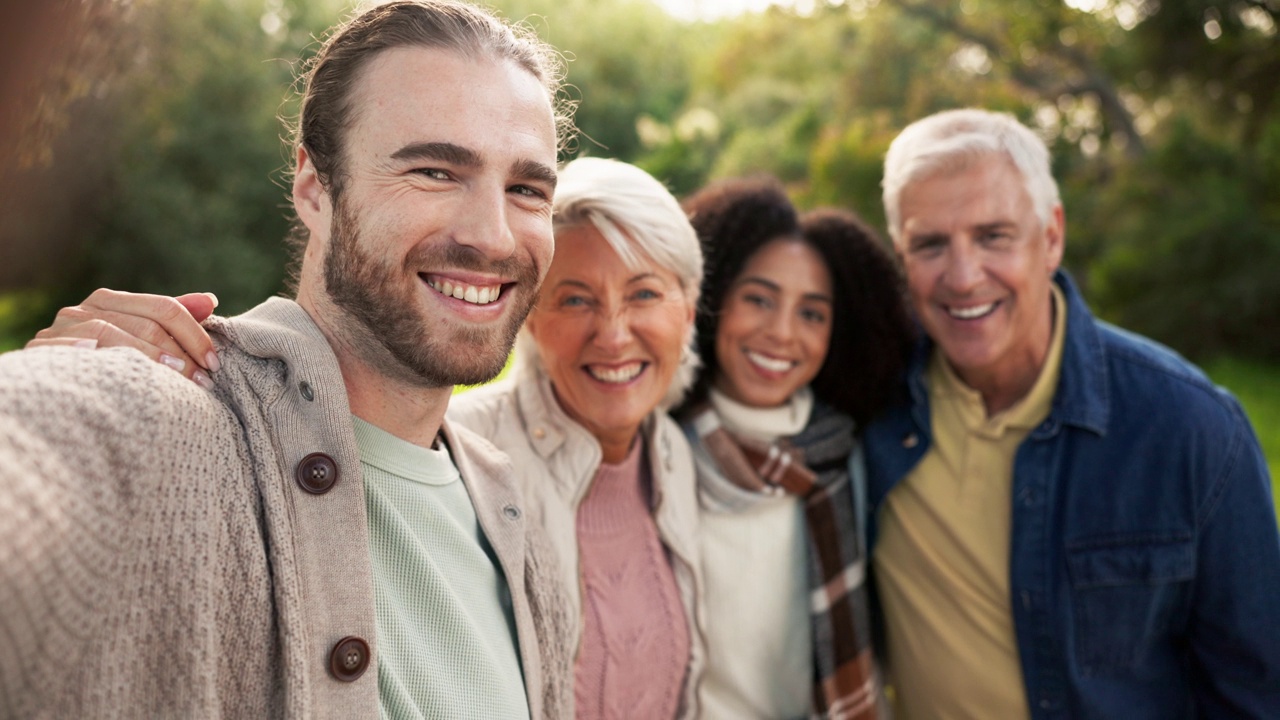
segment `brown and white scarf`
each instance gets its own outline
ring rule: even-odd
[[[686,419],[716,467],[699,478],[701,502],[714,511],[740,511],[761,500],[786,492],[803,499],[808,537],[808,571],[810,591],[810,623],[813,635],[814,669],[813,717],[834,720],[870,720],[879,717],[879,688],[871,648],[865,580],[866,557],[848,462],[856,447],[853,419],[817,402],[798,433],[769,442],[729,431],[713,404],[696,407]]]

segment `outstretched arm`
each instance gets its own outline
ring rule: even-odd
[[[211,341],[200,323],[212,314],[218,303],[217,298],[209,293],[192,293],[174,297],[100,289],[95,291],[81,304],[61,309],[51,327],[41,330],[26,348],[56,345],[70,345],[84,347],[134,347],[154,360],[172,368],[206,387],[211,386],[207,373],[219,370],[219,363]]]

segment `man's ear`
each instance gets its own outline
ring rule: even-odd
[[[1060,203],[1054,206],[1048,223],[1045,230],[1047,246],[1046,265],[1050,275],[1059,268],[1063,257],[1065,240],[1065,219],[1063,207]]]
[[[323,185],[306,149],[300,145],[297,150],[296,167],[292,187],[292,197],[295,210],[299,218],[313,235],[320,229],[328,229],[330,222],[331,207],[328,192]]]

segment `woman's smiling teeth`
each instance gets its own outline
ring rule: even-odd
[[[645,363],[637,361],[618,367],[610,367],[591,365],[586,366],[587,372],[595,379],[604,383],[617,384],[626,383],[638,376],[644,368]]]
[[[501,291],[501,285],[487,286],[476,286],[460,284],[454,284],[448,281],[431,278],[427,278],[428,285],[445,296],[449,296],[469,303],[484,305],[497,300]]]
[[[993,311],[998,303],[992,302],[986,304],[962,308],[951,306],[946,307],[948,314],[955,318],[964,320],[975,319],[986,315]]]
[[[785,360],[774,358],[749,350],[747,350],[745,354],[750,361],[757,366],[767,371],[777,373],[785,372],[789,370],[797,364],[795,361]]]

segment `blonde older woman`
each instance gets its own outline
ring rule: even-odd
[[[515,366],[506,380],[453,398],[448,419],[478,432],[511,456],[526,497],[527,522],[546,531],[528,535],[526,572],[558,574],[569,608],[536,608],[544,662],[564,662],[574,654],[573,714],[580,718],[692,718],[698,716],[697,688],[704,656],[694,465],[691,450],[679,426],[666,414],[692,383],[698,363],[692,347],[695,314],[703,267],[699,240],[676,199],[654,178],[636,167],[617,161],[583,158],[562,169],[554,200],[555,254],[537,301],[518,338]],[[170,359],[208,345],[208,339],[190,317],[179,323],[156,317],[123,295],[107,293],[100,314],[118,328],[97,347],[140,343],[138,328],[162,327]],[[59,325],[41,334],[44,341],[72,341],[75,329]],[[562,688],[548,688],[547,706],[569,714]],[[559,567],[532,567],[553,557]]]
[[[659,182],[637,167],[614,161],[588,158],[571,162],[561,173],[555,201],[556,254],[539,296],[517,342],[516,365],[507,380],[455,397],[448,416],[485,436],[507,452],[524,476],[529,512],[546,529],[562,563],[563,579],[572,596],[572,634],[578,648],[575,670],[576,717],[695,717],[695,691],[702,658],[702,629],[696,529],[698,513],[691,453],[679,428],[665,413],[691,383],[696,365],[690,346],[703,262],[697,238],[677,202]]]

